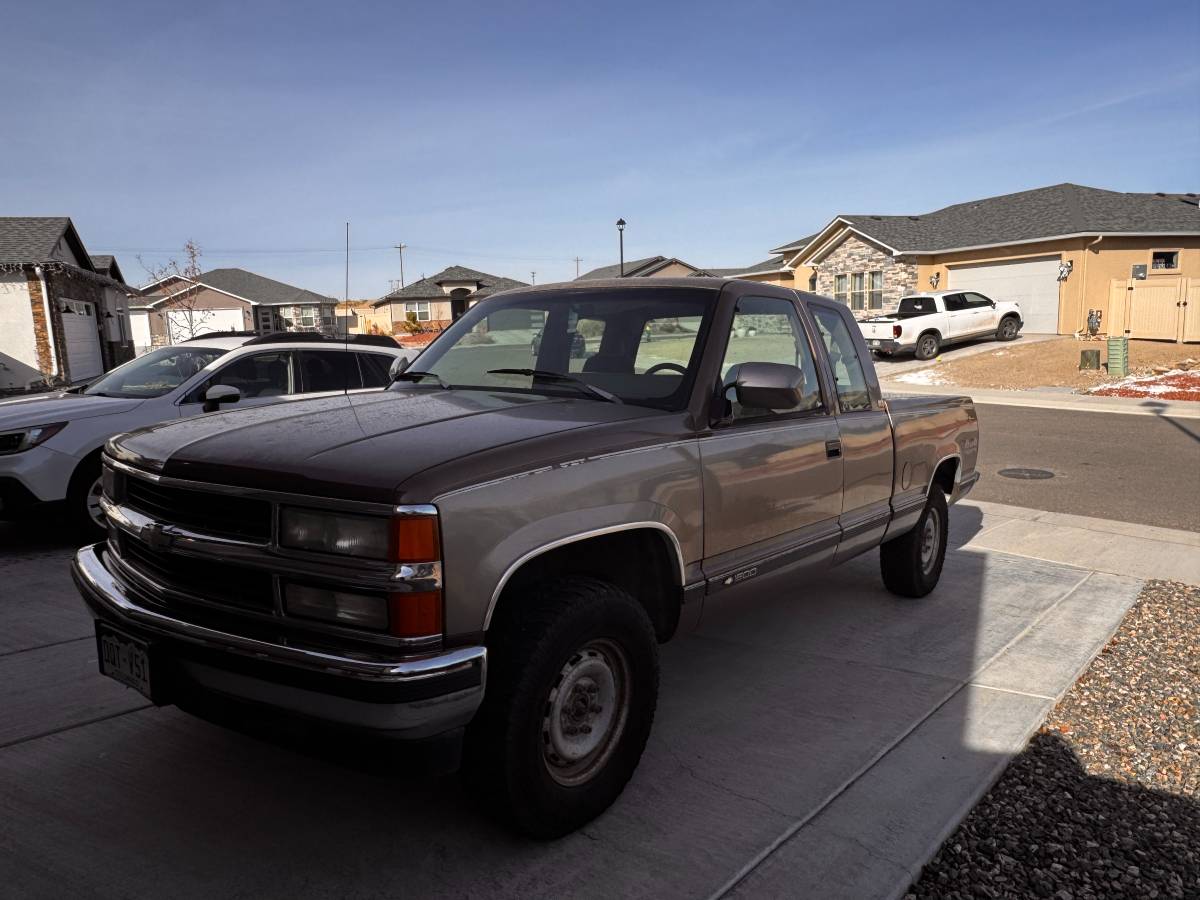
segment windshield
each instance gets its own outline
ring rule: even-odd
[[[143,399],[157,397],[169,392],[186,381],[216,359],[228,352],[227,350],[194,346],[172,346],[153,351],[120,366],[86,388],[83,394],[133,399]]]
[[[576,396],[602,401],[604,396],[583,386],[589,385],[628,403],[665,409],[684,408],[717,293],[710,289],[682,288],[649,288],[642,291],[575,291],[526,293],[487,301],[472,308],[413,362],[411,372],[427,372],[438,377],[406,383],[405,388],[436,389],[488,389],[556,396]],[[498,373],[499,369],[521,369],[526,373]],[[531,369],[547,375],[530,374]]]

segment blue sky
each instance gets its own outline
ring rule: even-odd
[[[923,3],[424,3],[113,2],[23,4],[5,13],[0,92],[7,121],[0,140],[0,215],[71,215],[91,252],[116,252],[129,281],[145,277],[136,255],[158,265],[191,237],[202,246],[205,268],[236,265],[334,296],[343,292],[344,222],[351,221],[351,297],[380,296],[399,273],[394,243],[405,242],[407,280],[457,263],[538,283],[574,277],[576,255],[585,269],[616,261],[615,219],[627,219],[626,259],[662,253],[706,266],[736,266],[764,259],[769,248],[813,231],[839,212],[914,213],[969,199],[1067,181],[1120,190],[1197,191],[1200,180],[1200,4],[1185,2]]]

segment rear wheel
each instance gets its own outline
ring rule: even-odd
[[[923,334],[918,340],[914,352],[915,357],[919,360],[930,360],[937,356],[940,348],[940,341],[937,335],[932,333]]]
[[[915,527],[907,533],[883,544],[880,549],[881,573],[885,586],[893,593],[907,597],[924,597],[936,587],[944,564],[948,533],[948,509],[945,495],[939,487],[933,485],[924,509]]]
[[[1016,316],[1007,316],[1001,322],[998,328],[996,338],[1000,341],[1009,341],[1013,340],[1017,337],[1019,329],[1019,322]]]
[[[588,578],[566,578],[544,585],[527,599],[516,598],[489,635],[488,682],[483,705],[468,730],[464,772],[493,815],[535,837],[554,838],[577,829],[604,811],[618,797],[638,764],[653,722],[658,686],[657,642],[648,615],[630,595],[608,583]]]

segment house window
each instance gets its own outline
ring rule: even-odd
[[[852,309],[860,310],[865,308],[865,273],[853,273],[850,277],[851,286],[850,295],[850,305]]]
[[[869,273],[869,309],[882,309],[883,305],[883,275],[882,271],[873,271]]]
[[[836,275],[834,279],[834,299],[842,303],[848,303],[847,288],[848,276],[843,274],[841,275]]]
[[[422,322],[426,322],[431,320],[430,302],[426,301],[409,301],[404,304],[404,308],[406,316],[410,313],[415,313],[417,321]]]
[[[1156,250],[1152,251],[1151,264],[1151,270],[1166,271],[1177,270],[1179,267],[1179,250]]]

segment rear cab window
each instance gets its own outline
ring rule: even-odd
[[[937,311],[936,302],[933,297],[923,296],[907,297],[901,299],[896,313],[900,317],[904,317],[929,314]]]

